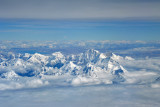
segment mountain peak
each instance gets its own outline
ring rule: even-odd
[[[127,60],[136,60],[134,58],[127,56],[124,58]]]
[[[101,53],[99,57],[99,58],[104,59],[108,57],[103,53]]]
[[[124,58],[120,56],[113,53],[111,53],[111,59],[118,61],[123,59]]]
[[[38,53],[33,54],[28,60],[28,61],[35,63],[40,63],[38,64],[43,63],[44,64],[45,62],[46,64],[49,57]]]
[[[60,52],[56,52],[52,53],[52,56],[55,56],[57,58],[64,58],[64,55]]]
[[[84,53],[94,53],[98,54],[101,53],[97,50],[91,49],[88,50]]]

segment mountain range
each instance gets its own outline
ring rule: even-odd
[[[1,79],[14,80],[18,81],[19,80],[25,80],[21,78],[26,78],[29,80],[32,78],[40,79],[41,80],[46,81],[50,80],[54,78],[62,77],[64,81],[65,81],[72,84],[73,85],[77,85],[82,83],[85,84],[109,84],[127,83],[132,83],[132,81],[134,81],[129,78],[130,72],[128,71],[119,63],[121,60],[126,61],[131,61],[136,60],[128,56],[124,57],[122,57],[113,53],[102,53],[98,51],[93,49],[90,49],[82,53],[74,55],[75,54],[68,55],[64,55],[60,52],[55,52],[49,55],[45,55],[38,53],[31,54],[27,53],[23,54],[15,54],[10,52],[7,54],[1,54],[0,57],[0,77]]]

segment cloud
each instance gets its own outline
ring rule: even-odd
[[[151,72],[149,71],[158,72],[160,68],[160,64],[159,57],[156,58],[148,58],[144,59],[140,58],[142,59],[130,60],[121,60],[120,63],[122,65],[130,71],[135,71],[133,72],[138,71],[140,71],[138,70],[142,71],[140,70],[145,71]]]
[[[127,18],[136,19],[159,19],[160,15],[159,11],[160,7],[159,8],[160,2],[157,0],[150,1],[148,0],[120,0],[122,1],[116,0],[66,0],[26,0],[1,0],[0,3],[0,18],[21,18],[42,19],[129,19]]]

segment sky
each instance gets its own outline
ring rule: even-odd
[[[146,41],[155,40],[160,40],[160,1],[158,0],[0,0],[0,40],[142,40]]]

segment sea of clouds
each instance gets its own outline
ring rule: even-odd
[[[54,75],[38,77],[21,77],[16,74],[12,71],[25,72],[26,69],[33,69],[36,71],[41,71],[41,66],[33,65],[26,65],[25,69],[20,67],[13,68],[13,66],[8,67],[0,66],[0,73],[4,75],[2,77],[0,80],[0,102],[3,107],[7,107],[12,105],[24,107],[32,106],[37,107],[47,106],[48,107],[52,107],[53,105],[58,107],[65,106],[69,107],[80,106],[89,106],[87,107],[99,106],[103,107],[106,106],[121,107],[125,106],[134,107],[150,107],[152,106],[157,107],[160,103],[159,99],[160,79],[160,48],[159,50],[160,43],[159,41],[155,42],[131,41],[78,41],[67,41],[63,42],[57,41],[36,42],[20,41],[2,41],[0,44],[0,55],[3,56],[8,57],[14,54],[16,56],[27,53],[31,54],[38,53],[42,54],[47,56],[54,52],[59,51],[65,55],[76,54],[83,52],[89,49],[95,49],[101,52],[105,53],[109,53],[113,52],[119,55],[124,57],[118,60],[119,64],[123,66],[128,72],[125,76],[126,80],[125,82],[118,84],[112,84],[110,81],[111,76],[108,76],[108,79],[100,78],[102,79],[91,78],[87,78],[79,76],[75,78],[75,77],[69,75],[65,75],[59,76]],[[125,56],[130,56],[134,59],[130,60]],[[7,78],[4,77],[7,75]]]

